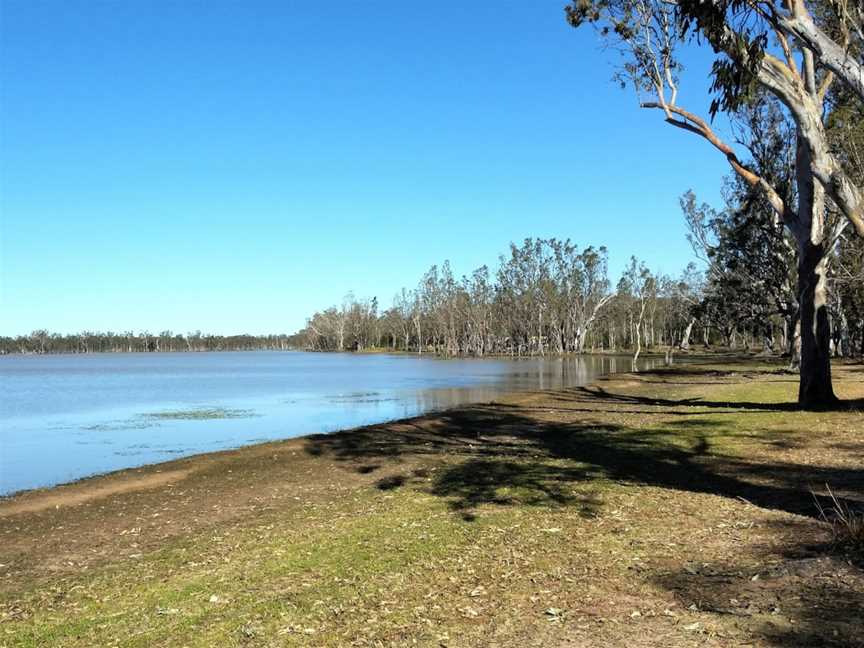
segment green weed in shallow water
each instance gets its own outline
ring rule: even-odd
[[[165,420],[205,420],[226,419],[249,418],[257,415],[252,410],[244,409],[217,408],[200,408],[185,410],[169,410],[144,414],[141,416],[146,419]]]

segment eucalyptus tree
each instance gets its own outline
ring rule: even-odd
[[[827,94],[837,78],[853,96],[858,107],[864,99],[864,68],[861,57],[862,11],[846,1],[810,2],[803,0],[577,0],[565,8],[568,22],[577,27],[589,21],[626,56],[618,78],[631,83],[640,97],[640,107],[659,111],[666,123],[703,138],[726,157],[733,171],[762,195],[795,238],[797,245],[798,298],[802,333],[799,404],[806,407],[831,405],[836,401],[831,384],[829,320],[826,306],[829,250],[847,225],[864,237],[864,193],[831,146],[825,124]],[[796,200],[791,203],[757,168],[742,161],[733,145],[725,141],[698,111],[678,104],[681,66],[679,55],[683,43],[691,35],[710,45],[715,54],[712,89],[718,94],[706,111],[711,115],[734,111],[761,89],[778,99],[795,130],[796,148],[795,166]],[[835,203],[842,217],[833,224],[827,221],[826,197]]]
[[[675,348],[687,349],[692,332],[701,332],[703,342],[719,342],[732,348],[742,338],[746,347],[757,346],[761,335],[768,352],[773,352],[773,329],[781,318],[780,302],[795,299],[788,268],[777,254],[786,250],[783,231],[770,228],[762,217],[766,208],[746,192],[738,197],[733,183],[727,208],[720,213],[705,205],[698,206],[692,193],[682,199],[696,250],[706,259],[705,276],[691,263],[676,277],[658,275],[632,258],[614,292],[609,291],[605,249],[579,249],[567,240],[531,239],[513,247],[495,272],[484,266],[456,280],[448,263],[434,266],[422,276],[416,290],[399,292],[392,307],[379,314],[377,301],[348,296],[341,306],[313,313],[303,334],[306,346],[318,350],[357,350],[384,343],[391,349],[427,351],[445,355],[530,354],[581,352],[587,349],[630,350],[638,357],[645,349],[666,351],[669,361]],[[847,321],[848,334],[835,331],[834,351],[848,353],[861,335],[859,254],[860,238],[842,238],[831,280],[831,305],[838,321]],[[206,349],[211,342],[208,336],[201,343]]]
[[[409,350],[412,331],[412,314],[415,300],[414,293],[408,291],[403,287],[399,293],[393,298],[393,307],[387,312],[389,321],[391,322],[393,336],[399,338],[403,345],[403,350]],[[393,346],[397,346],[395,342]]]
[[[717,211],[706,205],[697,206],[694,193],[688,191],[680,200],[689,232],[688,236],[698,256],[705,264],[707,278],[700,316],[706,318],[706,324],[715,326],[723,335],[727,345],[731,343],[734,332],[741,327],[760,334],[768,346],[772,346],[774,321],[781,317],[784,340],[792,338],[790,332],[794,330],[798,312],[794,272],[795,249],[782,225],[765,216],[771,211],[749,187],[732,178],[726,188],[726,209]]]
[[[832,291],[831,300],[832,312],[838,325],[833,328],[834,352],[849,356],[857,354],[864,356],[864,240],[845,231],[836,245],[837,260],[832,266],[830,280]],[[849,173],[860,182],[864,177],[864,113],[854,100],[854,94],[841,86],[836,87],[826,96],[832,107],[828,116],[828,132],[834,149],[842,159]]]
[[[341,351],[345,350],[345,342],[347,322],[347,301],[343,301],[343,308],[331,307],[321,312],[317,312],[307,319],[306,328],[306,335],[309,347],[314,350],[324,350]]]
[[[556,281],[566,310],[565,344],[560,348],[580,353],[584,351],[587,338],[599,314],[614,296],[610,291],[610,284],[608,278],[608,253],[605,247],[596,248],[589,246],[580,252],[577,247],[568,240],[560,241],[553,239],[549,241],[553,251]]]
[[[491,281],[488,267],[484,265],[474,270],[470,276],[463,277],[461,281],[461,288],[466,300],[465,327],[465,345],[464,352],[472,354],[482,356],[493,350],[494,287]]]
[[[840,325],[835,326],[833,340],[835,353],[846,356],[860,355],[864,358],[864,239],[850,237],[843,237],[838,245],[838,262],[834,264],[832,275],[832,308],[835,314],[835,319]]]
[[[685,268],[677,279],[665,276],[658,277],[658,292],[663,302],[663,306],[660,312],[661,319],[662,341],[667,347],[667,361],[671,361],[675,349],[688,350],[693,329],[697,321],[696,310],[702,298],[703,283],[701,274],[697,269],[695,264],[691,262]]]
[[[10,336],[0,336],[0,354],[20,353],[25,354],[81,354],[104,353],[159,352],[269,349],[289,349],[289,335],[272,335],[262,336],[240,335],[228,336],[212,335],[202,336],[200,332],[192,333],[185,336],[164,331],[155,337],[144,331],[137,334],[132,331],[127,331],[121,334],[108,331],[103,332],[89,330],[68,334],[53,333],[41,328],[28,335]]]
[[[627,312],[633,343],[633,368],[635,372],[638,358],[642,350],[642,341],[645,336],[644,331],[646,309],[657,299],[657,283],[655,278],[644,263],[632,256],[618,283],[617,290],[617,299],[627,304]]]
[[[551,261],[548,249],[542,240],[529,238],[524,240],[521,246],[511,243],[509,256],[499,258],[500,264],[497,275],[498,297],[502,309],[506,316],[513,351],[520,353],[542,352],[544,336],[544,317],[548,317],[546,301],[543,294],[544,283],[548,281],[551,265]]]

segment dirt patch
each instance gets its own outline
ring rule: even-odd
[[[115,479],[103,479],[98,483],[87,483],[68,485],[52,489],[29,493],[0,502],[0,518],[23,513],[30,513],[79,505],[86,502],[124,493],[153,489],[177,482],[187,477],[192,471],[191,469],[156,472],[139,476],[124,475]]]

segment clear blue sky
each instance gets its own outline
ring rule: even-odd
[[[677,200],[691,186],[702,199],[717,201],[725,160],[703,142],[663,124],[659,114],[638,110],[634,96],[611,82],[613,54],[602,51],[592,30],[576,31],[565,25],[562,0],[404,2],[299,0],[231,2],[1,0],[0,5],[0,191],[2,272],[0,334],[18,334],[42,327],[63,332],[134,329],[258,333],[297,330],[312,311],[340,301],[349,289],[387,304],[401,285],[413,286],[430,265],[448,259],[458,274],[495,261],[513,239],[554,236],[609,248],[614,275],[634,253],[656,269],[676,274],[690,259]],[[682,99],[701,110],[706,104],[705,60],[690,68]]]

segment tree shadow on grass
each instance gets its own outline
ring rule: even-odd
[[[862,646],[861,621],[864,616],[864,573],[857,567],[825,546],[807,544],[799,539],[813,534],[803,523],[780,522],[778,531],[789,538],[786,551],[778,559],[775,548],[756,546],[730,560],[690,564],[671,570],[654,572],[649,579],[673,593],[682,608],[710,615],[712,622],[733,619],[736,626],[746,628],[747,634],[756,634],[771,645],[785,647]]]
[[[601,501],[594,492],[575,492],[568,486],[587,480],[584,472],[577,468],[568,468],[548,463],[540,463],[478,459],[470,459],[446,470],[435,480],[430,490],[432,494],[447,498],[452,509],[459,512],[463,519],[471,521],[477,518],[473,509],[484,504],[532,506],[577,506],[581,516],[594,517],[599,510]]]
[[[591,401],[597,400],[619,404],[630,404],[650,406],[675,408],[685,406],[693,406],[712,409],[718,408],[731,410],[772,411],[789,412],[799,409],[796,403],[773,403],[738,401],[717,401],[705,400],[698,397],[679,399],[671,399],[655,397],[621,394],[608,391],[601,387],[589,386],[568,390],[568,396],[563,400],[576,400],[587,399]]]
[[[671,399],[655,397],[631,395],[611,392],[599,386],[587,386],[564,391],[561,400],[571,402],[578,402],[582,400],[595,401],[600,400],[610,403],[675,408],[683,406],[693,406],[711,409],[738,410],[769,412],[786,412],[801,411],[801,407],[796,403],[790,402],[774,403],[739,401],[717,401],[705,400],[698,397],[679,399]],[[864,411],[864,399],[839,400],[833,407],[823,408],[827,411]],[[673,414],[674,409],[664,413]]]
[[[780,461],[766,463],[723,453],[711,445],[723,435],[716,420],[701,418],[678,419],[659,429],[643,430],[601,422],[558,423],[541,420],[513,408],[481,404],[405,421],[309,438],[306,452],[356,464],[361,472],[369,463],[389,459],[392,463],[423,458],[438,458],[443,461],[432,477],[419,478],[409,473],[378,484],[389,489],[415,485],[448,500],[453,509],[464,513],[484,504],[503,505],[513,504],[558,506],[579,505],[591,514],[601,505],[595,496],[582,495],[597,480],[609,480],[742,499],[755,505],[813,517],[818,514],[810,486],[830,484],[835,492],[861,499],[864,469],[847,466],[818,466]],[[601,401],[609,395],[593,393]],[[832,502],[819,497],[825,507]]]

